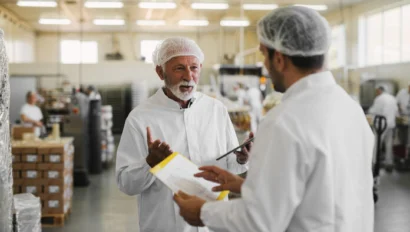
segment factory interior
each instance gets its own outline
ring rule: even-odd
[[[234,131],[239,145],[251,137],[251,132],[256,134],[254,146],[262,146],[258,141],[259,126],[271,111],[281,106],[284,94],[276,90],[260,49],[257,26],[260,19],[275,9],[297,5],[317,12],[327,20],[330,30],[330,45],[325,56],[324,69],[332,74],[336,83],[359,105],[375,139],[373,156],[368,173],[372,174],[373,194],[374,212],[370,211],[368,217],[374,219],[374,232],[410,232],[410,226],[410,123],[410,26],[410,0],[151,0],[0,0],[0,37],[4,45],[0,49],[1,78],[0,115],[0,138],[0,215],[0,231],[90,232],[209,231],[200,230],[149,229],[148,222],[169,223],[165,213],[145,216],[138,206],[152,204],[148,199],[157,193],[132,194],[122,184],[120,165],[135,162],[132,157],[120,157],[126,148],[146,149],[148,136],[142,121],[153,123],[151,129],[154,141],[159,135],[175,132],[163,128],[174,120],[153,111],[150,118],[139,120],[147,106],[167,84],[157,70],[162,68],[153,54],[167,38],[185,37],[195,42],[203,53],[196,91],[219,102],[226,111]],[[204,134],[193,135],[195,129],[186,129],[184,140],[207,143],[213,139]],[[372,112],[380,95],[390,99],[389,106],[384,106],[385,116]],[[219,140],[226,122],[210,126]],[[203,152],[216,151],[215,159],[232,149],[211,149],[210,142]],[[141,133],[124,139],[134,127]],[[213,112],[201,111],[204,117],[217,114],[218,108]],[[324,231],[356,232],[369,230],[349,230],[319,230]],[[393,127],[389,119],[390,109],[394,111]],[[348,116],[340,115],[342,121],[355,120]],[[385,141],[385,131],[391,131],[391,138]],[[265,230],[255,227],[255,231],[275,232],[280,230]],[[144,157],[135,150],[127,154]],[[190,126],[197,128],[202,118]],[[128,180],[132,183],[144,185],[138,180]],[[242,197],[229,193],[229,199]],[[249,161],[252,166],[252,149],[249,154]],[[206,146],[192,145],[195,150]],[[386,164],[390,153],[392,164]],[[135,145],[124,144],[128,141],[135,142]],[[309,231],[288,229],[283,231]],[[172,204],[172,199],[163,204]]]

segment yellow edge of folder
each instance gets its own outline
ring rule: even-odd
[[[179,154],[178,152],[174,152],[154,167],[150,169],[150,172],[154,174],[158,173],[161,169],[162,169],[174,158]],[[217,200],[223,200],[229,193],[229,191],[222,191],[218,197],[217,196]],[[186,158],[185,156],[184,158]]]

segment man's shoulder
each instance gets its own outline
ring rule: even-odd
[[[203,93],[199,92],[197,92],[195,97],[198,98],[199,102],[201,102],[201,104],[206,104],[219,107],[221,108],[226,109],[226,106],[219,100],[215,98],[209,96]]]

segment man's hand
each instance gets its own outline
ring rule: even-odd
[[[237,162],[240,164],[244,164],[248,161],[249,155],[250,152],[253,145],[253,142],[250,143],[242,148],[241,151],[236,151],[234,152],[237,157]],[[252,133],[251,131],[248,138],[245,142],[254,137],[253,131]]]
[[[198,168],[203,172],[195,174],[195,177],[200,177],[212,182],[221,184],[219,186],[215,186],[212,190],[216,192],[227,190],[228,190],[235,193],[241,193],[241,187],[244,181],[244,179],[237,175],[231,173],[218,167],[214,166],[205,166]]]
[[[178,192],[178,193],[174,195],[174,200],[178,205],[180,208],[180,213],[181,217],[183,217],[186,222],[192,226],[203,227],[204,225],[200,218],[201,209],[202,207],[206,202],[206,201],[196,196],[192,196],[185,193],[181,191]]]
[[[146,157],[146,161],[150,167],[154,167],[155,166],[171,154],[173,153],[173,152],[168,144],[159,140],[157,140],[153,141],[151,134],[150,128],[148,126],[147,129],[147,136],[148,152],[148,156]]]
[[[34,121],[33,125],[34,123],[34,126],[41,127],[43,126],[43,123],[40,121]]]

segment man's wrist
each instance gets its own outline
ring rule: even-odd
[[[244,160],[246,161],[241,161],[238,157],[236,159],[237,163],[243,165],[247,163],[248,159]]]

